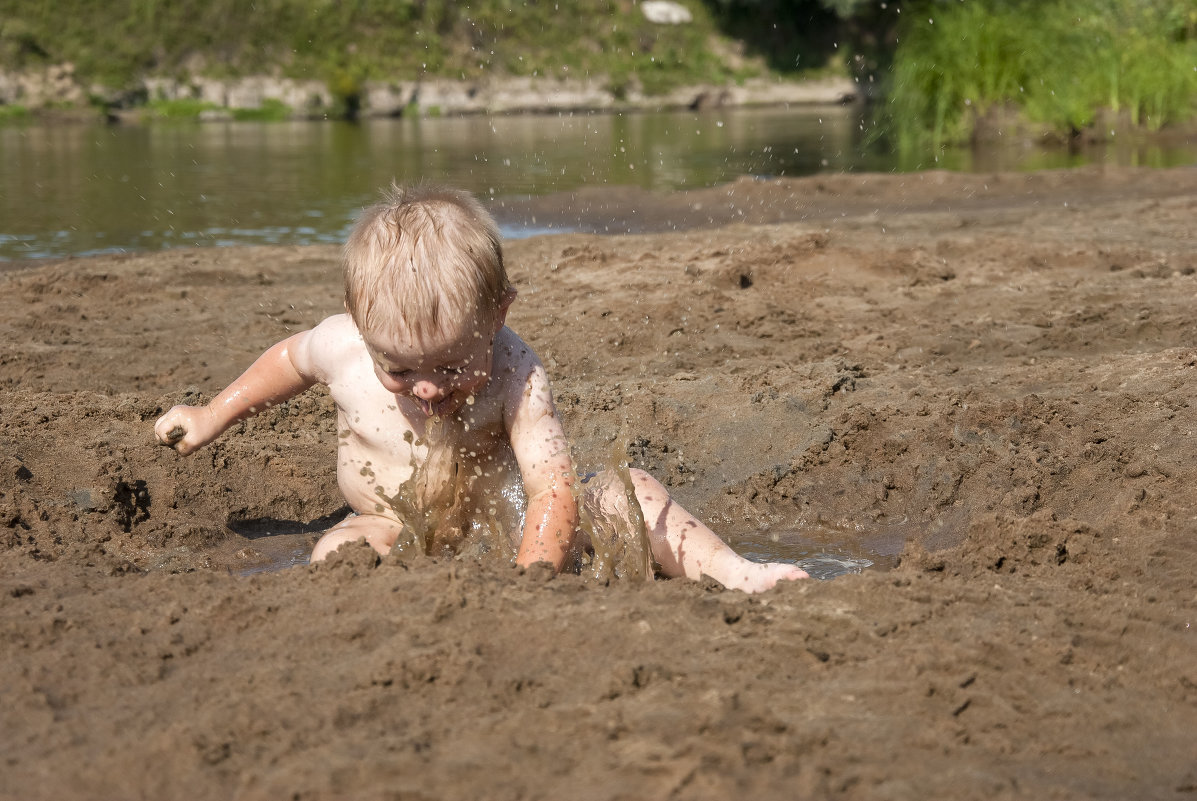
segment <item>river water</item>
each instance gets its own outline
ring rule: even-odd
[[[940,167],[965,170],[1034,169],[1071,166],[1089,161],[1164,166],[1197,161],[1197,145],[1174,147],[1120,147],[1079,155],[1060,150],[951,151],[894,155],[883,141],[864,136],[869,127],[855,107],[727,109],[700,112],[593,114],[376,120],[360,122],[194,122],[139,125],[11,125],[0,127],[0,261],[196,246],[340,242],[355,215],[392,179],[404,182],[426,179],[462,186],[486,198],[544,194],[586,186],[632,185],[660,191],[722,184],[743,175],[787,176],[846,171],[902,171]],[[536,228],[514,221],[504,225],[507,237],[537,233]]]

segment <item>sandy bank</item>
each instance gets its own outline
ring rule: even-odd
[[[610,237],[577,233],[510,243],[508,261],[521,294],[508,322],[543,354],[579,455],[604,454],[615,444],[740,546],[784,548],[793,537],[859,544],[905,541],[896,568],[783,587],[756,599],[693,582],[595,584],[455,561],[403,564],[352,549],[324,567],[240,575],[290,548],[304,548],[340,506],[331,471],[335,437],[326,396],[315,392],[245,424],[187,460],[152,444],[150,424],[165,406],[219,389],[267,345],[340,309],[334,248],[221,249],[67,260],[0,273],[0,532],[2,797],[709,798],[1171,798],[1197,788],[1197,633],[1197,443],[1194,420],[1197,175],[1181,169],[964,176],[939,173],[752,181],[685,194],[593,193],[536,201],[568,218],[583,202],[607,210],[612,230],[667,231]]]

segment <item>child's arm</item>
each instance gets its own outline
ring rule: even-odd
[[[543,367],[537,361],[527,373],[516,408],[508,425],[512,448],[520,468],[528,499],[523,535],[517,556],[517,565],[528,566],[541,561],[548,562],[559,570],[563,565],[578,523],[577,505],[572,490],[574,480],[573,467],[563,427],[554,407],[551,393]]]
[[[311,331],[304,331],[278,343],[261,355],[240,377],[220,393],[206,407],[175,406],[156,422],[154,430],[159,441],[186,455],[212,441],[234,423],[251,416],[269,406],[283,402],[306,390],[316,382],[315,378],[296,369],[294,354],[305,345]]]

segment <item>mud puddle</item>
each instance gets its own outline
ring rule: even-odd
[[[728,539],[738,553],[755,561],[781,561],[796,564],[816,579],[828,580],[869,569],[888,570],[896,567],[905,539],[901,533],[892,533],[860,539],[829,538],[820,533],[808,531],[772,531],[751,533]],[[228,565],[231,571],[242,576],[278,571],[308,564],[309,556],[321,532],[291,532],[263,534],[255,538],[237,536],[213,552],[214,560]]]
[[[230,521],[229,528],[234,534],[212,553],[214,559],[228,565],[231,572],[242,575],[276,571],[307,564],[312,550],[322,534],[345,517],[350,510],[346,507],[323,517],[307,522],[266,518]]]
[[[741,533],[727,537],[729,544],[744,557],[757,561],[782,561],[798,565],[815,579],[828,580],[844,575],[859,573],[867,569],[888,570],[896,567],[910,528],[909,523],[872,529],[854,526],[849,530],[828,525],[812,524],[790,529],[774,529]]]

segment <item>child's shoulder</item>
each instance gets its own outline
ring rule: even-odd
[[[292,359],[300,361],[321,380],[327,383],[331,375],[366,353],[364,344],[356,326],[349,314],[339,314],[328,317],[306,333],[297,347]]]
[[[326,318],[311,330],[308,337],[311,347],[323,353],[340,357],[350,352],[365,352],[365,345],[356,325],[349,314],[337,314]]]
[[[346,313],[342,313],[329,316],[312,329],[313,333],[320,337],[341,342],[348,345],[355,344],[359,347],[364,347],[359,331],[351,316]]]
[[[540,359],[532,348],[509,327],[504,326],[495,337],[493,356],[496,369],[505,369],[509,372],[525,372],[531,368],[541,366]]]
[[[536,352],[514,332],[505,326],[494,339],[493,373],[498,379],[497,391],[505,397],[505,408],[512,410],[521,408],[529,393],[529,387],[547,387],[549,380],[543,364]]]

